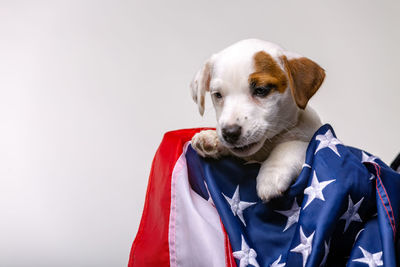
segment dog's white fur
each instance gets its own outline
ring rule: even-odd
[[[284,193],[300,172],[305,159],[305,153],[309,142],[313,134],[321,125],[318,115],[309,107],[303,109],[299,107],[294,98],[291,84],[282,92],[275,91],[262,98],[256,98],[250,94],[249,77],[255,70],[254,55],[258,52],[263,51],[270,55],[289,79],[290,77],[283,58],[288,60],[302,58],[300,55],[286,51],[276,44],[255,39],[249,39],[238,42],[216,54],[212,56],[196,74],[191,84],[193,100],[198,103],[200,115],[204,114],[204,99],[206,91],[210,91],[217,118],[217,129],[203,131],[195,135],[192,140],[192,145],[201,156],[218,158],[224,155],[232,154],[249,161],[257,161],[262,163],[257,179],[257,193],[262,200],[267,201]],[[227,142],[223,137],[222,128],[232,124],[240,125],[243,132],[235,144]],[[245,147],[252,144],[248,149],[237,149],[237,147]]]

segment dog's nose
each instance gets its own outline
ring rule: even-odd
[[[223,137],[228,143],[233,144],[238,140],[241,134],[242,127],[236,124],[232,124],[234,125],[229,125],[222,128],[222,135]]]

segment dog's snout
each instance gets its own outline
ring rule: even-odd
[[[229,143],[234,144],[239,138],[241,134],[242,128],[242,127],[236,124],[232,124],[234,125],[230,125],[223,127],[222,131],[222,135],[226,142],[227,141]]]

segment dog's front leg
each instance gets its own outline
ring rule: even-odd
[[[194,135],[191,142],[192,142],[192,146],[197,152],[200,156],[205,157],[209,157],[217,159],[224,155],[228,155],[229,153],[228,149],[222,145],[215,130],[204,130]]]
[[[275,197],[281,196],[285,192],[300,173],[304,162],[308,143],[303,141],[289,141],[278,144],[271,152],[267,160],[262,163],[257,179],[257,192],[259,197],[266,202]]]

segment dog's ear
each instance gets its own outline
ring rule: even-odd
[[[325,76],[325,71],[317,63],[307,58],[303,57],[288,59],[283,55],[283,59],[287,74],[289,79],[289,83],[293,97],[296,103],[301,109],[305,108],[309,100],[315,93],[319,88],[324,80]]]
[[[211,59],[208,59],[199,71],[197,72],[190,85],[193,100],[197,103],[199,111],[199,112],[202,116],[204,114],[205,102],[205,93],[210,90],[211,71],[212,67]]]

